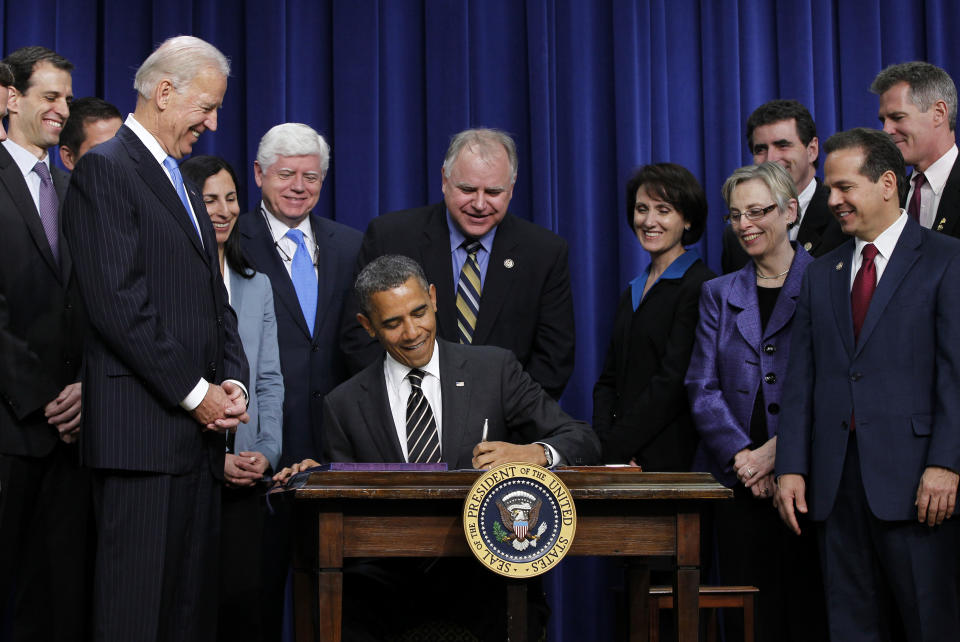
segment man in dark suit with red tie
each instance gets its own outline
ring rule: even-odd
[[[797,532],[796,509],[818,522],[831,640],[888,640],[894,627],[889,604],[895,604],[908,640],[934,642],[956,638],[960,625],[955,579],[957,523],[954,519],[960,464],[960,397],[956,390],[960,366],[960,241],[925,229],[899,208],[904,168],[902,156],[889,136],[876,130],[856,129],[833,135],[826,143],[825,181],[831,190],[829,204],[845,232],[855,237],[808,267],[797,306],[776,456],[780,516]]]
[[[219,270],[214,232],[199,192],[183,183],[178,164],[205,131],[216,129],[230,65],[217,48],[195,37],[182,36],[167,40],[143,62],[135,77],[137,107],[114,138],[85,153],[75,168],[64,208],[64,220],[77,275],[90,315],[91,333],[85,345],[83,369],[84,402],[83,463],[93,468],[98,534],[93,616],[97,640],[206,641],[216,638],[220,485],[224,466],[225,432],[245,420],[247,365]]]
[[[81,386],[78,381],[85,319],[70,252],[61,229],[59,204],[67,189],[68,175],[52,165],[49,150],[56,145],[72,99],[71,62],[45,47],[20,48],[7,56],[0,78],[0,115],[9,110],[9,137],[0,147],[0,293],[0,537],[0,621],[12,583],[17,585],[13,631],[17,640],[77,640],[85,633],[88,610],[88,529],[91,510],[89,472],[80,468],[76,441],[80,426]],[[56,619],[47,618],[50,603],[62,604]]]

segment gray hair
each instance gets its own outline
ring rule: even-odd
[[[944,70],[930,63],[919,61],[913,61],[889,66],[880,72],[873,81],[869,90],[876,95],[883,94],[895,85],[904,82],[909,86],[908,96],[913,104],[922,112],[927,112],[937,100],[943,100],[948,108],[948,121],[951,132],[955,129],[958,106],[957,90],[953,80]]]
[[[751,180],[759,180],[765,184],[781,211],[786,209],[791,199],[798,200],[797,188],[787,170],[777,163],[769,161],[758,165],[750,165],[736,169],[724,183],[722,189],[722,194],[728,208],[735,188],[741,184]]]
[[[258,147],[256,159],[262,171],[265,171],[276,162],[279,156],[317,156],[320,162],[322,176],[326,176],[330,160],[330,147],[323,137],[312,128],[302,123],[284,123],[273,127],[262,137]]]
[[[149,98],[160,82],[165,79],[169,79],[178,93],[191,83],[202,69],[212,67],[227,78],[230,73],[230,62],[217,48],[203,40],[192,36],[176,36],[166,40],[142,63],[135,76],[134,89],[145,98]]]
[[[371,297],[375,294],[402,286],[411,278],[416,278],[425,291],[429,291],[429,284],[421,266],[414,260],[406,256],[400,255],[383,255],[366,265],[357,276],[354,287],[363,314],[369,317]]]
[[[465,130],[454,135],[451,139],[443,164],[444,175],[449,178],[451,174],[453,164],[459,157],[462,150],[466,147],[485,160],[497,153],[501,147],[506,151],[511,168],[511,185],[516,181],[518,165],[518,158],[515,144],[512,138],[506,133],[500,130],[488,128],[477,128]]]

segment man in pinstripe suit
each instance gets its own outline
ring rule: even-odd
[[[137,105],[115,137],[84,155],[73,172],[64,215],[78,279],[89,308],[92,331],[85,349],[82,374],[84,411],[83,458],[94,470],[94,494],[99,532],[94,597],[94,639],[121,641],[207,641],[215,638],[220,492],[225,445],[223,433],[245,420],[247,367],[218,267],[215,237],[200,195],[184,184],[177,164],[206,129],[215,130],[229,71],[227,59],[210,44],[192,36],[167,39],[142,65],[136,75]]]

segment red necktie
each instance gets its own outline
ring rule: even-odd
[[[925,181],[925,177],[922,172],[916,172],[913,182],[914,183],[913,192],[908,207],[908,215],[916,221],[919,222],[921,202],[921,188]]]
[[[869,307],[872,296],[876,288],[877,276],[874,260],[879,251],[873,244],[865,244],[861,252],[863,258],[862,263],[856,275],[851,293],[851,306],[855,339],[859,340],[859,335]]]

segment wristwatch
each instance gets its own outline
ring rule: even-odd
[[[549,468],[554,465],[554,459],[552,451],[546,444],[539,444],[543,447],[545,459],[546,459],[546,467]]]

